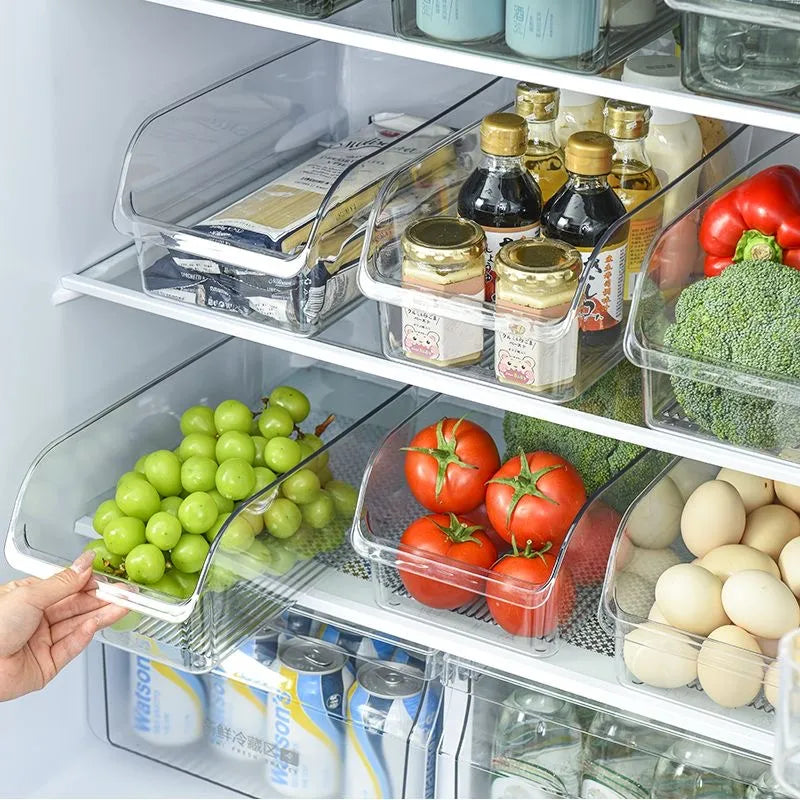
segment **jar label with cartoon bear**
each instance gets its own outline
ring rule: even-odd
[[[402,346],[404,355],[409,358],[430,362],[440,366],[473,363],[481,358],[483,347],[483,328],[468,324],[416,309],[402,308]],[[483,289],[477,299],[482,299]]]

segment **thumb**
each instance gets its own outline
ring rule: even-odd
[[[71,566],[50,578],[33,583],[21,588],[25,601],[41,611],[45,611],[48,607],[84,589],[92,575],[93,552],[88,551],[81,554]]]

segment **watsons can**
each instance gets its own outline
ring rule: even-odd
[[[328,798],[340,796],[343,753],[343,706],[346,687],[344,670],[348,657],[345,651],[322,642],[293,638],[280,645],[277,673],[281,680],[280,687],[268,695],[266,728],[270,751],[267,757],[266,777],[269,787],[279,795],[296,798]]]
[[[132,654],[130,663],[131,715],[131,726],[138,736],[152,744],[163,746],[181,746],[193,743],[202,738],[207,709],[206,693],[200,677],[177,670],[139,655]]]
[[[267,692],[240,681],[211,673],[206,679],[209,712],[208,710],[207,739],[212,747],[227,756],[243,760],[264,760],[269,750],[265,735]]]

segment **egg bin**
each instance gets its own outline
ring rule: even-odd
[[[644,693],[663,697],[764,731],[773,728],[773,705],[777,693],[775,625],[793,625],[800,608],[790,589],[780,580],[780,571],[775,561],[764,553],[739,543],[745,531],[744,501],[730,483],[718,484],[719,467],[679,458],[669,460],[664,467],[664,454],[649,450],[642,458],[642,469],[658,465],[654,478],[627,508],[618,528],[608,562],[599,612],[600,624],[614,639],[616,671],[619,683]],[[752,593],[774,597],[775,608],[762,609]],[[627,473],[621,473],[616,482],[624,483]]]

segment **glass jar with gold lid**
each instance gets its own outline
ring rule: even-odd
[[[577,289],[582,267],[581,254],[573,247],[563,241],[541,238],[534,240],[522,240],[508,244],[501,249],[496,260],[497,284],[497,317],[495,337],[495,373],[498,381],[537,392],[569,386],[574,380],[577,370],[578,325],[576,316],[560,338],[543,340],[537,333],[537,326],[563,318],[568,315]],[[523,313],[504,315],[503,310]]]
[[[454,295],[461,295],[483,300],[486,238],[481,226],[470,220],[443,216],[421,219],[411,224],[405,231],[401,240],[402,254],[402,281],[406,285],[423,287]],[[418,309],[403,307],[402,312],[402,350],[406,357],[441,366],[465,365],[479,362],[483,351],[483,330],[480,326],[470,325]]]

